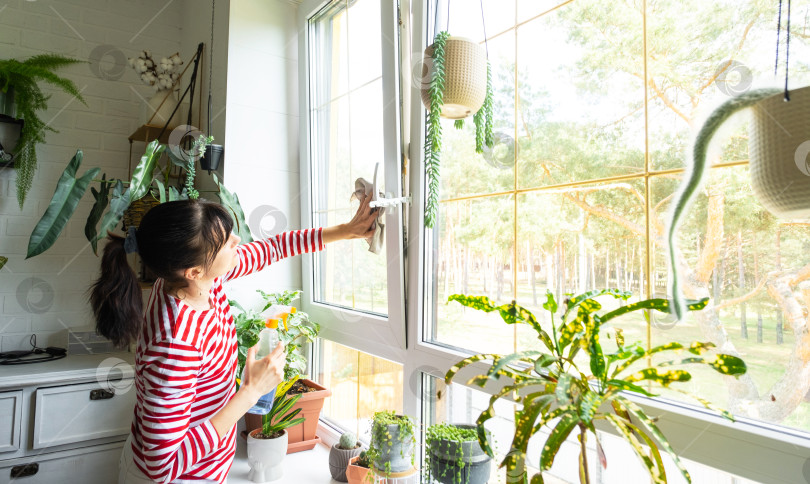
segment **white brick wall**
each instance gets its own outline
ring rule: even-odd
[[[93,197],[87,193],[65,231],[49,251],[28,261],[24,259],[31,230],[46,209],[60,174],[78,147],[85,153],[81,172],[98,165],[109,177],[127,177],[128,135],[142,123],[145,112],[143,101],[151,96],[150,88],[142,84],[128,66],[117,80],[97,77],[86,63],[61,70],[60,74],[72,79],[82,91],[87,107],[46,85],[42,88],[53,95],[43,119],[50,120],[59,133],[47,133],[46,143],[38,147],[39,168],[24,208],[20,210],[16,203],[15,176],[12,169],[0,170],[0,254],[9,257],[9,262],[0,273],[0,350],[27,349],[29,335],[36,332],[39,345],[65,345],[64,329],[92,324],[86,291],[97,274],[100,261],[91,251],[82,231]],[[248,215],[263,205],[275,206],[284,213],[290,229],[300,227],[298,124],[296,4],[282,0],[221,0],[217,2],[214,62],[212,135],[225,147],[224,169],[218,173],[240,197]],[[200,120],[195,106],[192,123],[205,130],[208,86],[208,47],[210,36],[210,3],[197,0],[164,1],[160,0],[7,0],[0,9],[0,57],[21,59],[48,51],[87,60],[95,47],[108,44],[130,57],[147,48],[157,55],[167,55],[179,51],[186,64],[202,41],[206,46],[196,89],[202,94],[203,116]],[[257,288],[272,291],[300,287],[300,260],[292,259],[262,273],[243,279],[229,288],[229,296],[250,304]],[[213,199],[211,178],[201,172],[196,182],[204,197]],[[137,161],[144,144],[134,144],[133,164]],[[226,106],[231,112],[226,137]]]
[[[84,159],[81,172],[98,165],[109,177],[127,177],[129,145],[126,137],[142,123],[142,97],[149,98],[152,93],[128,66],[118,80],[97,78],[86,63],[60,70],[60,74],[74,81],[87,101],[87,107],[46,85],[42,88],[53,95],[47,111],[40,116],[61,132],[47,134],[46,143],[38,147],[39,167],[23,211],[16,204],[15,173],[10,168],[0,171],[0,254],[10,258],[0,275],[0,350],[26,349],[30,333],[36,333],[38,345],[66,345],[63,329],[92,324],[86,290],[98,273],[99,260],[92,252],[84,236],[83,227],[92,203],[92,195],[86,194],[73,218],[54,246],[45,253],[29,260],[24,259],[31,230],[46,208],[61,172],[77,149],[83,149]],[[207,43],[210,14],[208,9],[208,23],[194,27],[195,43],[187,49],[182,40],[185,10],[200,5],[159,0],[9,0],[0,5],[0,57],[23,59],[39,53],[58,53],[86,60],[96,46],[108,44],[130,57],[142,49],[151,49],[155,55],[169,55],[177,51],[187,63],[200,40]],[[136,142],[132,160],[140,156],[143,145]]]

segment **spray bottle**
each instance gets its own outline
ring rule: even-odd
[[[260,359],[265,357],[273,351],[279,343],[278,326],[279,318],[268,318],[265,324],[266,327],[259,334],[259,341],[255,359]],[[276,391],[275,387],[272,391],[260,397],[258,401],[249,411],[249,413],[264,415],[268,414],[272,408]],[[245,373],[247,370],[247,365],[244,366],[242,377],[242,381],[245,381]]]
[[[265,328],[260,332],[256,359],[260,359],[270,354],[280,342],[278,331],[279,322],[283,322],[285,330],[287,329],[287,321],[290,315],[296,313],[297,309],[291,306],[272,305],[267,312],[272,315],[266,320]],[[254,406],[248,412],[260,415],[266,415],[272,408],[276,391],[274,388],[272,391],[262,396]],[[243,370],[242,381],[245,381],[244,373],[247,369],[247,365]]]

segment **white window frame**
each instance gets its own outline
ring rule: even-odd
[[[362,338],[352,339],[356,334],[352,329],[337,328],[332,325],[322,335],[326,338],[371,354],[404,364],[403,392],[405,413],[423,421],[422,378],[412,378],[419,372],[442,378],[445,371],[461,359],[471,354],[426,341],[426,323],[429,319],[432,302],[424,299],[431,295],[426,287],[427,264],[431,263],[433,230],[425,229],[423,222],[425,176],[422,169],[425,113],[417,87],[411,86],[408,69],[418,59],[410,60],[411,53],[421,53],[426,46],[426,1],[399,0],[402,12],[411,11],[411,16],[403,15],[401,29],[403,44],[400,48],[403,94],[403,126],[408,164],[408,181],[413,201],[408,209],[407,300],[403,322],[407,321],[407,348],[389,341],[377,341],[369,345]],[[734,424],[711,412],[675,401],[628,395],[650,415],[659,417],[658,424],[680,457],[748,479],[769,483],[794,483],[802,481],[804,467],[810,459],[810,438],[807,433],[746,418],[738,418]],[[459,375],[458,384],[467,381],[465,377],[486,372],[486,365],[480,363],[469,367]],[[308,104],[302,102],[301,140],[307,140]],[[305,0],[301,8],[303,25],[314,10],[311,5],[326,3]],[[305,44],[300,51],[301,79],[307,79],[307,52]],[[304,284],[311,288],[312,262],[304,262]],[[399,148],[399,138],[392,137],[390,142],[386,138],[386,160],[390,162],[388,151]],[[504,383],[490,382],[483,391],[493,395]],[[302,143],[302,170],[309,170],[308,152]],[[399,284],[401,277],[389,265],[389,283]],[[390,20],[395,0],[382,1],[383,9],[388,11]],[[311,192],[308,175],[302,178],[302,194]],[[304,196],[303,214],[310,216],[308,197]],[[389,92],[398,88],[398,82],[387,86],[383,87]],[[390,37],[396,38],[396,23],[392,23]],[[603,431],[616,434],[614,428],[598,426]],[[383,69],[397,69],[392,59]],[[395,181],[386,180],[386,186],[394,186]],[[389,294],[389,304],[396,300]]]
[[[304,291],[302,306],[321,326],[322,337],[395,362],[403,363],[406,345],[404,289],[403,226],[403,209],[401,205],[387,209],[385,231],[385,255],[387,263],[388,315],[384,316],[316,301],[314,297],[314,255],[306,254],[302,261],[302,280]],[[383,94],[385,110],[383,114],[384,132],[384,166],[386,191],[394,198],[402,196],[400,133],[399,73],[397,64],[396,39],[385,35],[386,31],[395,32],[398,19],[394,2],[381,1],[382,74]],[[309,51],[311,31],[309,20],[333,0],[304,0],[299,7],[299,77],[306,87],[300,90],[300,130],[302,225],[313,226],[312,206],[312,183],[315,176],[311,160],[310,77],[310,60]],[[354,187],[346,186],[347,196]]]

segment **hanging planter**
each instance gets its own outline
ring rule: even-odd
[[[485,100],[487,92],[487,60],[486,53],[483,47],[467,38],[450,36],[445,39],[443,57],[444,85],[442,100],[441,117],[449,119],[463,119],[479,111]],[[422,70],[422,78],[427,78],[430,73],[430,67],[436,60],[436,42],[425,49]],[[431,110],[431,93],[430,86],[426,83],[421,90],[421,99],[427,110]]]
[[[427,128],[424,157],[428,188],[428,195],[425,210],[425,225],[429,228],[434,227],[438,208],[438,196],[440,180],[441,133],[441,118],[455,119],[455,128],[463,128],[463,119],[474,113],[474,121],[476,129],[476,153],[482,153],[485,145],[491,148],[494,144],[492,129],[493,121],[491,71],[485,50],[479,45],[467,39],[449,36],[448,32],[439,32],[436,36],[433,44],[426,48],[422,71],[423,79],[431,79],[421,90],[422,100],[428,111]]]
[[[752,120],[749,130],[749,148],[751,185],[755,195],[760,202],[770,213],[779,218],[793,220],[810,219],[810,165],[808,161],[810,148],[810,87],[806,87],[790,92],[790,102],[785,102],[782,93],[772,95],[760,101],[752,111]]]
[[[676,257],[675,237],[681,220],[701,186],[708,168],[707,151],[712,138],[726,120],[739,111],[753,106],[753,116],[749,129],[749,170],[753,192],[764,208],[777,218],[804,221],[810,220],[810,164],[808,160],[810,147],[810,86],[788,91],[788,65],[790,38],[788,34],[786,45],[785,85],[784,90],[773,88],[751,90],[726,101],[714,110],[703,124],[694,141],[692,157],[693,161],[692,169],[682,183],[677,196],[673,201],[667,236],[671,277],[672,304],[676,319],[681,320],[687,309],[680,288],[680,272]],[[781,29],[781,0],[779,1],[780,17],[777,32],[777,65],[779,56],[779,33]],[[787,15],[788,33],[790,24],[790,10],[788,6]]]
[[[204,154],[200,159],[200,167],[204,170],[213,171],[218,169],[224,153],[224,147],[221,145],[216,145],[212,144],[207,146]]]

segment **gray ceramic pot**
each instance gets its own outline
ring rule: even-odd
[[[359,445],[353,449],[348,450],[339,448],[338,444],[334,444],[330,450],[329,459],[329,467],[332,478],[340,482],[348,482],[346,475],[346,471],[350,460],[354,457],[359,455],[362,451],[363,447]]]
[[[451,441],[443,439],[431,444],[429,457],[430,461],[431,477],[443,484],[484,484],[489,481],[491,470],[491,459],[483,450],[477,440],[464,442]],[[466,429],[474,429],[475,425],[463,424],[452,424],[456,427]]]
[[[388,433],[392,436],[390,445],[387,439],[379,442],[373,430],[372,433],[372,446],[379,450],[379,458],[374,462],[374,466],[380,471],[403,472],[412,468],[413,464],[414,440],[413,435],[409,436],[403,440],[401,439],[398,425],[388,425]],[[390,467],[385,464],[390,464]]]

